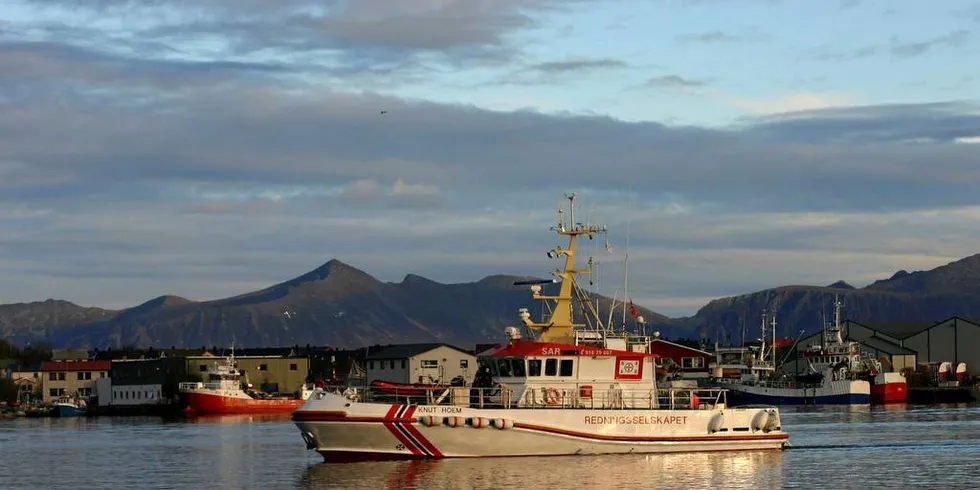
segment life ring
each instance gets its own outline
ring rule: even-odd
[[[562,400],[562,395],[560,391],[554,388],[547,388],[545,391],[545,403],[548,405],[556,405],[561,404]]]

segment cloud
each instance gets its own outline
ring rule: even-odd
[[[474,86],[515,85],[550,85],[570,81],[580,81],[584,78],[630,68],[630,65],[623,61],[609,58],[572,58],[563,60],[532,63],[511,71],[504,75],[485,82],[479,82]]]
[[[728,294],[789,282],[857,281],[897,269],[938,264],[968,250],[976,231],[961,224],[975,220],[978,146],[953,142],[980,133],[980,110],[966,102],[813,110],[749,120],[734,128],[714,129],[620,122],[610,118],[494,111],[363,94],[253,90],[221,93],[188,91],[157,104],[106,106],[81,96],[27,105],[8,100],[0,113],[0,146],[13,163],[3,167],[6,175],[21,175],[0,193],[2,208],[18,210],[12,219],[0,220],[0,269],[18,289],[1,291],[15,300],[60,296],[92,304],[125,297],[133,303],[163,292],[199,299],[242,292],[244,287],[281,280],[335,256],[389,280],[410,271],[446,281],[470,281],[491,273],[545,273],[549,266],[538,261],[541,249],[555,245],[547,230],[564,191],[580,191],[580,218],[609,223],[618,254],[629,223],[631,265],[648,272],[631,272],[633,294],[654,306],[684,303],[678,299]],[[602,287],[616,289],[617,256],[603,258]],[[388,256],[386,245],[395,238],[408,255]],[[957,234],[951,245],[930,237]],[[101,287],[95,292],[85,280],[98,277]],[[929,142],[911,146],[904,142],[918,137]],[[822,250],[812,266],[803,258]]]
[[[757,32],[742,34],[735,34],[718,31],[709,31],[707,32],[687,34],[677,36],[678,41],[684,43],[705,43],[709,44],[718,43],[731,43],[765,39],[766,37]]]
[[[332,1],[320,2],[293,0],[284,2],[212,0],[188,5],[184,3],[152,0],[127,0],[89,1],[62,0],[53,2],[25,2],[36,5],[39,13],[50,12],[60,7],[61,13],[98,22],[107,18],[130,19],[134,18],[149,19],[136,24],[126,24],[131,36],[190,49],[201,49],[190,40],[223,37],[224,51],[240,55],[266,53],[277,53],[291,57],[307,53],[330,58],[346,64],[368,61],[372,63],[394,63],[410,59],[419,61],[423,55],[442,62],[493,61],[512,57],[517,51],[508,38],[510,33],[536,26],[538,16],[544,13],[571,8],[576,2],[552,0],[429,0],[402,2],[387,0]]]
[[[891,53],[896,57],[907,58],[918,56],[923,54],[932,49],[945,46],[954,47],[963,45],[970,37],[970,32],[965,30],[957,30],[944,35],[921,41],[901,43],[893,41],[891,49]]]
[[[623,61],[611,59],[574,59],[570,60],[545,62],[533,64],[527,67],[528,71],[539,72],[545,74],[561,74],[588,71],[610,69],[626,68],[628,65]]]
[[[707,85],[706,81],[682,77],[682,76],[670,74],[651,78],[646,81],[645,85],[649,87],[672,89],[686,89],[703,87]]]
[[[715,128],[621,121],[609,116],[573,114],[557,95],[505,87],[477,107],[468,98],[442,103],[425,100],[439,89],[420,82],[414,97],[393,95],[388,86],[426,79],[431,70],[462,79],[475,73],[493,79],[493,70],[455,71],[460,63],[495,63],[523,48],[546,11],[577,8],[584,2],[414,2],[386,11],[374,1],[331,13],[309,8],[308,2],[204,1],[189,7],[161,1],[101,1],[40,8],[0,37],[0,276],[0,296],[14,302],[56,297],[109,307],[131,305],[164,293],[202,300],[240,293],[298,275],[336,257],[389,281],[413,272],[442,281],[472,281],[494,273],[547,274],[555,265],[541,260],[557,239],[548,232],[565,192],[578,191],[577,220],[609,224],[616,253],[608,256],[597,241],[584,245],[601,261],[595,285],[609,295],[622,288],[622,259],[629,230],[630,293],[642,304],[686,315],[700,299],[801,282],[825,284],[841,279],[857,283],[891,275],[897,269],[927,268],[976,251],[980,147],[980,110],[973,101],[866,105],[843,93],[798,92],[776,97],[736,98],[708,90],[716,81],[665,73],[652,79],[649,88],[695,91],[700,98],[749,112],[737,125]],[[614,73],[628,79],[643,60],[580,55],[543,59],[523,53],[500,69],[575,79]],[[394,13],[415,19],[386,34],[380,28]],[[459,23],[440,32],[421,32],[449,18]],[[77,14],[68,27],[57,25],[71,6]]]
[[[810,92],[801,92],[782,96],[767,98],[758,98],[754,99],[737,97],[725,97],[726,102],[736,107],[758,114],[775,114],[826,109],[854,104],[854,97],[844,94],[821,94]]]

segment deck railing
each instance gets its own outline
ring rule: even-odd
[[[722,408],[727,406],[727,390],[715,388],[666,388],[648,389],[626,388],[596,389],[590,385],[571,385],[559,387],[526,387],[519,394],[512,388],[504,385],[492,388],[442,387],[435,389],[405,388],[333,387],[318,392],[332,391],[343,394],[353,401],[481,408],[574,409],[655,409],[688,410]]]
[[[223,389],[220,383],[214,382],[210,382],[206,383],[202,382],[182,382],[178,384],[178,389],[182,391],[187,390],[203,389],[218,390]]]

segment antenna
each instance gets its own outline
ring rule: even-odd
[[[628,196],[629,194],[627,213],[627,227],[624,258],[624,295],[622,319],[622,327],[625,334],[626,326],[626,314],[627,302],[632,303],[632,302],[628,294],[628,263],[632,216],[631,215],[633,199],[632,190],[632,180],[628,178]]]

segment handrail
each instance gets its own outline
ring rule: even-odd
[[[566,409],[649,409],[682,410],[723,408],[727,406],[727,388],[626,388],[594,389],[592,385],[570,385],[543,387],[538,386],[524,387],[520,390],[503,385],[491,388],[453,387],[439,387],[433,390],[425,390],[418,388],[333,387],[329,390],[319,389],[320,394],[328,391],[343,394],[354,401],[365,402],[396,403],[430,406],[449,406],[479,408]]]

